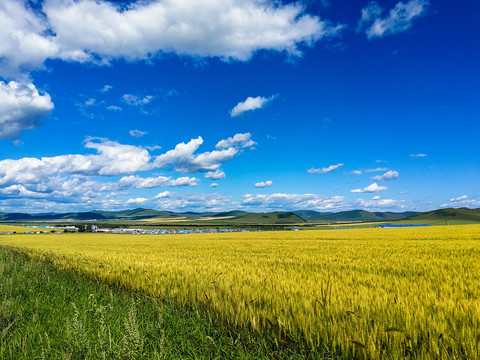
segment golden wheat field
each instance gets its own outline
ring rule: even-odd
[[[313,346],[322,346],[344,354],[346,358],[391,359],[411,358],[424,359],[479,359],[480,352],[480,225],[441,227],[238,233],[222,234],[150,235],[63,234],[59,235],[7,235],[0,237],[0,245],[14,246],[35,257],[47,257],[61,268],[71,268],[94,276],[107,282],[119,283],[134,289],[142,289],[152,294],[174,297],[182,305],[202,308],[212,316],[233,325],[250,326],[256,331],[270,331],[294,341],[307,341]]]

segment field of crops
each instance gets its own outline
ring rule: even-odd
[[[259,332],[269,332],[284,342],[304,341],[346,358],[399,359],[405,357],[423,359],[448,359],[480,358],[480,225],[414,228],[341,230],[150,236],[85,234],[39,235],[4,235],[0,237],[0,244],[17,247],[33,256],[47,258],[61,268],[72,268],[108,282],[119,283],[133,289],[142,289],[152,294],[175,297],[180,305],[196,307],[233,326],[248,326]]]

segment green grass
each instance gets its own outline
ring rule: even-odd
[[[260,334],[245,328],[231,328],[217,321],[208,319],[197,310],[176,307],[173,300],[153,298],[141,293],[103,283],[78,273],[58,270],[51,263],[32,259],[7,247],[0,247],[0,359],[186,359],[334,359],[326,356],[328,349],[313,349],[304,343],[293,343],[287,339],[275,337],[274,333]]]

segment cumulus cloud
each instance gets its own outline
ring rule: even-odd
[[[345,164],[340,163],[339,164],[333,165],[327,166],[329,167],[319,168],[313,168],[313,167],[306,171],[309,173],[322,174],[324,174],[329,173],[343,166]]]
[[[216,145],[216,149],[218,150],[222,150],[227,149],[233,147],[248,148],[256,145],[258,144],[251,139],[251,134],[249,133],[240,133],[233,136],[223,140],[219,141]]]
[[[0,209],[17,212],[21,209],[43,211],[59,211],[66,202],[72,206],[66,210],[92,208],[124,208],[127,203],[122,198],[134,190],[171,187],[195,187],[201,182],[197,177],[184,176],[176,178],[169,176],[153,176],[141,177],[137,173],[156,169],[155,161],[159,158],[165,159],[161,155],[153,159],[148,150],[143,147],[123,144],[103,138],[87,138],[84,147],[89,150],[94,150],[97,154],[71,154],[38,158],[5,159],[0,161]],[[183,170],[195,170],[206,173],[209,178],[221,178],[226,175],[218,167],[233,156],[241,151],[243,142],[232,142],[232,147],[221,150],[196,154],[188,151],[189,157],[182,152],[168,153],[168,161],[159,163]],[[223,203],[228,203],[228,197],[218,195],[193,198],[185,198],[180,195],[170,196],[171,192],[163,192],[145,203],[151,205],[160,205],[157,200],[162,197],[169,197],[170,201],[160,204],[173,208],[183,209],[221,208]],[[130,196],[134,199],[143,199],[144,190],[142,190],[142,196]],[[201,141],[193,141],[193,147],[199,145]],[[55,202],[59,207],[54,207]]]
[[[217,183],[213,183],[209,185],[211,186],[210,187],[214,188],[219,186],[219,184]]]
[[[190,194],[166,191],[158,194],[152,200],[153,203],[160,208],[171,211],[202,211],[206,210],[215,211],[223,209],[230,204],[230,197],[219,193],[208,194],[202,193]]]
[[[95,150],[98,154],[72,154],[38,158],[5,159],[0,161],[0,186],[36,184],[44,184],[64,176],[103,176],[132,175],[140,171],[145,171],[166,166],[173,165],[174,170],[187,173],[200,172],[210,172],[209,179],[221,178],[226,175],[219,168],[222,163],[229,160],[240,151],[238,145],[223,150],[201,153],[197,155],[193,153],[203,141],[201,138],[195,139],[187,144],[181,143],[175,149],[157,157],[154,162],[148,151],[142,147],[122,144],[104,138],[86,138],[85,148]],[[176,179],[168,177],[142,178],[135,176],[121,178],[120,183],[129,184],[130,187],[145,188],[159,186],[196,186],[200,181],[196,178],[183,177]]]
[[[384,186],[380,186],[376,183],[374,183],[362,189],[355,189],[350,191],[353,193],[370,193],[382,191],[387,190],[388,188]]]
[[[391,180],[396,179],[399,177],[399,173],[397,171],[393,171],[391,170],[381,175],[379,175],[369,178],[376,181],[384,182],[382,181],[387,181]]]
[[[210,152],[205,152],[198,155],[194,154],[203,143],[202,137],[193,139],[187,143],[183,142],[175,146],[175,149],[167,151],[166,153],[159,156],[154,160],[154,167],[162,169],[170,167],[175,171],[183,174],[202,172],[207,172],[209,177],[215,179],[216,174],[222,174],[217,171],[223,163],[230,160],[244,148],[253,146],[254,142],[250,142],[250,134],[239,134],[235,135],[232,140],[227,139],[217,144],[217,149]],[[236,141],[234,140],[237,135],[244,141]]]
[[[368,38],[381,37],[388,35],[404,32],[411,28],[414,20],[424,14],[429,4],[429,0],[411,0],[406,3],[402,2],[397,3],[394,8],[390,10],[389,14],[385,18],[381,18],[383,10],[375,1],[370,2],[362,11],[361,19],[358,26],[357,31],[365,28],[365,32]]]
[[[295,194],[277,193],[275,194],[246,194],[242,196],[242,200],[241,202],[244,207],[266,210],[283,210],[287,209],[296,210],[302,209],[323,210],[333,210],[344,206],[344,197],[340,196],[327,196],[312,194]]]
[[[354,170],[350,172],[350,174],[357,175],[361,175],[362,173],[362,171],[360,170]]]
[[[150,158],[148,151],[142,148],[130,145],[125,145],[104,139],[91,138],[87,140],[85,147],[88,149],[94,149],[99,153],[95,155],[62,155],[53,157],[33,158],[22,158],[17,160],[9,159],[0,161],[0,185],[4,185],[18,183],[22,184],[37,183],[46,178],[64,174],[73,175],[96,176],[108,176],[124,174],[130,174],[139,171],[148,169],[148,165]]]
[[[107,109],[113,111],[121,111],[122,109],[121,107],[113,105],[109,106],[108,105]]]
[[[388,199],[384,199],[379,196],[376,196],[369,200],[358,199],[355,204],[356,207],[359,208],[371,210],[377,210],[384,211],[388,209],[397,210],[407,209],[407,203],[403,200]]]
[[[130,130],[129,132],[130,136],[139,138],[147,134],[148,132],[135,129],[134,130]]]
[[[214,171],[208,171],[205,175],[204,177],[208,179],[215,180],[224,179],[226,176],[225,172],[223,170],[219,169],[218,169]]]
[[[293,4],[280,6],[270,1],[241,0],[199,2],[194,0],[180,1],[154,1],[133,3],[123,10],[106,1],[81,0],[75,2],[59,0],[51,0],[46,3],[44,10],[65,56],[78,52],[75,57],[86,60],[91,58],[93,53],[105,59],[122,57],[140,59],[145,58],[160,51],[171,52],[183,55],[210,56],[248,60],[258,49],[269,49],[299,54],[298,43],[310,44],[339,30],[316,17],[303,13],[304,9],[300,4]]]
[[[54,36],[49,33],[50,26],[47,19],[36,14],[31,8],[27,7],[24,1],[12,0],[2,0],[0,3],[0,21],[1,25],[0,34],[0,76],[4,78],[16,78],[23,72],[42,67],[45,59],[57,57],[59,46],[55,40]]]
[[[118,182],[119,188],[132,188],[141,189],[146,188],[169,187],[188,186],[193,187],[198,185],[200,180],[194,177],[181,177],[176,179],[172,179],[171,177],[160,176],[154,177],[143,178],[139,176],[135,176],[131,175],[131,176],[122,177]]]
[[[133,204],[139,205],[143,204],[149,200],[145,198],[133,198],[126,201],[126,204],[130,205]]]
[[[212,0],[207,2],[194,0],[176,1],[136,1],[121,5],[103,0],[46,0],[40,3],[41,9],[29,7],[24,1],[2,0],[0,4],[0,17],[4,31],[0,32],[0,58],[4,59],[1,76],[11,75],[22,70],[41,67],[46,59],[60,59],[70,61],[106,64],[115,59],[123,58],[131,61],[156,57],[160,53],[171,53],[196,57],[217,57],[227,61],[231,59],[247,61],[259,50],[269,50],[283,52],[296,56],[301,55],[301,46],[310,45],[323,38],[335,36],[342,28],[305,12],[305,7],[300,3],[281,4],[271,0]]]
[[[268,180],[264,182],[259,182],[254,185],[257,188],[262,188],[269,187],[273,185],[273,182],[270,180]]]
[[[20,135],[21,131],[36,128],[41,122],[44,117],[50,113],[54,106],[48,93],[40,94],[34,85],[30,83],[26,85],[13,81],[6,83],[0,80],[0,139],[17,139]]]
[[[470,199],[467,195],[463,195],[455,198],[451,198],[449,204],[443,204],[442,207],[450,207],[448,206],[455,207],[463,207],[476,208],[480,207],[480,200]]]
[[[417,158],[426,157],[427,155],[428,154],[421,153],[417,154],[411,154],[408,156]]]
[[[255,97],[256,98],[251,97],[247,97],[246,101],[240,102],[230,111],[231,117],[236,117],[247,111],[250,111],[262,108],[264,106],[271,101],[277,96],[273,95],[267,98],[259,96]]]

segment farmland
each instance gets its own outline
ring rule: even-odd
[[[413,358],[478,358],[480,354],[480,291],[478,287],[480,268],[480,225],[418,228],[339,230],[150,236],[82,234],[1,236],[0,245],[12,247],[33,258],[46,259],[60,269],[77,271],[107,284],[120,285],[134,291],[141,291],[158,298],[167,297],[175,300],[177,307],[195,308],[213,321],[220,321],[232,327],[249,328],[253,333],[268,334],[278,343],[305,343],[313,349],[321,349],[324,355],[341,355],[346,358],[397,359],[407,356]]]

